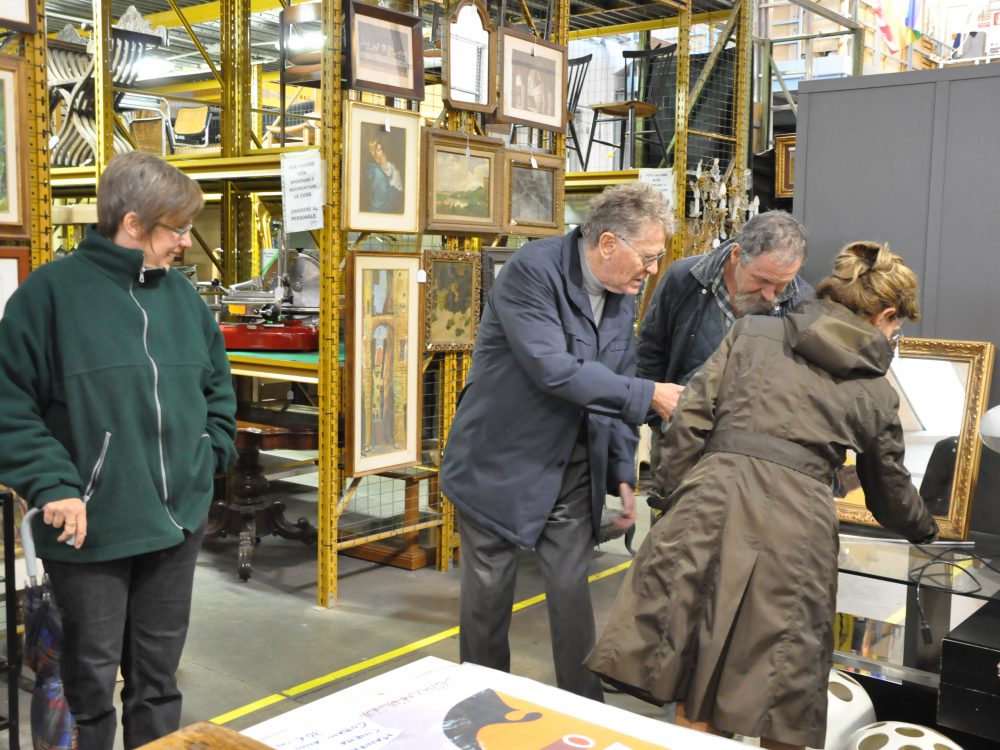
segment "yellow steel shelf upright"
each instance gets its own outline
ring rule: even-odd
[[[322,154],[326,165],[327,199],[324,210],[324,227],[320,234],[321,264],[319,387],[319,468],[318,567],[317,604],[327,608],[336,602],[338,559],[338,499],[343,488],[342,458],[339,446],[338,416],[344,412],[343,378],[344,370],[339,364],[339,344],[341,337],[342,300],[345,294],[345,275],[346,233],[342,225],[340,185],[343,150],[341,67],[341,34],[343,16],[341,0],[326,0],[323,5],[322,29],[324,38],[321,87],[322,105]]]
[[[28,178],[29,192],[31,269],[35,268],[52,259],[51,234],[51,183],[49,149],[50,126],[48,117],[47,54],[43,0],[36,0],[37,29],[35,33],[22,34],[24,54],[27,64],[27,120]]]

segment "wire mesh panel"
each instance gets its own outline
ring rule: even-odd
[[[695,24],[690,37],[690,79],[692,92],[698,94],[691,108],[688,126],[688,169],[695,169],[699,161],[707,164],[717,157],[724,171],[733,157],[737,136],[735,129],[735,100],[737,57],[734,41],[730,38],[717,54],[713,54],[723,32],[724,24]],[[593,141],[585,171],[609,171],[618,167],[618,148],[598,141],[619,142],[621,127],[629,127],[627,122],[600,122],[595,133],[592,105],[621,101],[626,97],[626,83],[630,70],[622,53],[643,48],[653,49],[677,43],[677,29],[661,29],[644,34],[634,33],[570,40],[569,57],[593,55],[575,119],[577,132],[586,145]],[[664,72],[668,85],[656,87],[645,81],[639,89],[646,92],[655,92],[648,103],[658,108],[655,118],[663,134],[667,149],[662,149],[656,141],[647,139],[636,146],[632,138],[625,138],[625,164],[637,167],[671,166],[673,162],[672,142],[675,130],[677,61],[675,56]],[[567,171],[583,171],[583,160],[570,150]],[[635,129],[640,133],[652,129],[639,117]]]

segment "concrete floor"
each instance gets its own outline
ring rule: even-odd
[[[226,726],[239,730],[429,654],[458,662],[458,639],[453,634],[427,646],[384,658],[387,654],[458,626],[459,570],[441,573],[430,567],[410,572],[341,555],[339,559],[339,602],[337,608],[321,609],[316,606],[316,549],[297,542],[267,536],[255,550],[252,580],[242,584],[237,575],[236,539],[206,540],[197,565],[190,632],[178,675],[184,698],[182,725],[224,717]],[[512,672],[554,685],[545,602],[527,607],[514,615],[511,631]],[[292,484],[274,483],[287,502],[289,519],[301,516],[316,520],[315,494],[306,487],[294,493]],[[542,593],[541,577],[532,554],[525,552],[518,583],[517,602]],[[592,574],[622,566],[630,559],[620,540],[595,550]],[[597,614],[609,610],[624,574],[619,571],[591,584]],[[627,696],[613,695],[608,702],[651,716],[664,716],[664,711]],[[21,690],[21,748],[31,748],[29,714],[30,694]],[[648,527],[648,513],[643,512],[636,546]],[[7,735],[0,735],[0,748],[7,747]],[[115,749],[122,747],[120,730]]]
[[[427,655],[458,661],[458,637],[447,633],[458,624],[459,575],[456,568],[442,574],[431,568],[409,572],[340,555],[339,564],[339,605],[331,609],[316,608],[316,547],[269,536],[255,550],[252,580],[242,584],[237,575],[236,539],[216,539],[205,542],[198,562],[190,632],[178,676],[184,696],[183,725],[214,718],[237,731]],[[514,613],[511,631],[512,672],[554,685],[546,607],[540,602]],[[316,519],[315,491],[306,486],[275,482],[273,486],[287,500],[287,517]],[[621,569],[591,583],[599,631],[624,576]],[[841,610],[851,612],[872,604],[872,593],[855,576],[841,576]],[[620,540],[595,550],[591,574],[618,569],[631,560]],[[524,553],[518,583],[517,602],[542,593],[541,578],[532,553]],[[625,695],[607,695],[607,702],[643,715],[666,719],[668,712]],[[21,691],[21,748],[30,748],[29,694]],[[639,496],[639,526],[634,544],[636,549],[650,526],[644,497]],[[892,595],[876,595],[881,610],[899,609]],[[432,644],[408,649],[414,642],[440,635]],[[6,747],[6,735],[1,735],[0,748]]]

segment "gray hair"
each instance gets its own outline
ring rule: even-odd
[[[585,246],[595,247],[604,231],[627,237],[648,221],[655,221],[662,224],[669,239],[674,231],[673,218],[660,191],[648,183],[635,182],[611,186],[591,200],[588,209],[588,215],[580,228]]]
[[[735,237],[733,241],[739,245],[741,265],[747,263],[766,252],[775,254],[775,260],[783,265],[804,261],[807,254],[806,231],[802,224],[787,212],[780,210],[771,210],[757,215],[749,220]]]
[[[136,213],[145,231],[150,232],[156,223],[169,216],[194,218],[203,206],[203,196],[199,185],[182,172],[154,154],[135,151],[115,156],[101,175],[97,195],[97,231],[108,239],[115,235],[125,216],[130,212]]]

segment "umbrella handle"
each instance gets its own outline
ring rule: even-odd
[[[32,518],[41,511],[39,508],[31,508],[23,517],[21,524],[21,538],[27,572],[30,581],[32,585],[37,584],[38,578],[38,562],[36,554],[31,524]]]

